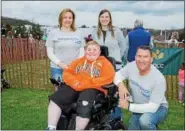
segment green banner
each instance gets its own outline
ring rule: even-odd
[[[152,51],[153,61],[153,65],[159,69],[163,75],[177,75],[179,69],[184,59],[184,49],[182,48],[159,48],[155,47],[155,49],[154,47]]]

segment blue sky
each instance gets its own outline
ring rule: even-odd
[[[32,20],[37,23],[48,25],[57,25],[58,17],[61,10],[65,8],[70,8],[75,11],[77,19],[76,20],[76,26],[80,26],[84,24],[90,26],[97,25],[98,15],[101,10],[105,8],[110,10],[112,14],[113,20],[113,25],[120,27],[127,27],[132,28],[134,23],[135,19],[141,19],[144,23],[144,27],[150,28],[161,29],[169,29],[184,28],[184,1],[68,1],[11,1],[2,1],[2,16],[12,17],[15,18],[26,19],[32,21]]]

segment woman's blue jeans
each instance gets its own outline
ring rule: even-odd
[[[62,76],[63,70],[62,69],[52,68],[53,67],[50,68],[51,72],[51,78],[53,78],[53,79],[62,81]]]

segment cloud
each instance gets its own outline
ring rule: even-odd
[[[135,13],[136,14],[146,14],[161,15],[165,15],[171,13],[183,12],[184,10],[184,3],[183,1],[177,2],[171,1],[173,2],[161,1],[162,2],[158,1],[140,1],[136,2],[132,1],[118,1],[114,2],[104,1],[102,3],[102,0],[99,4],[89,5],[83,4],[78,7],[78,10],[81,11],[86,11],[90,12],[99,11],[101,8],[102,10],[102,5],[104,5],[104,8],[107,8],[112,11],[130,11]]]
[[[58,16],[62,9],[67,8],[71,8],[75,12],[77,17],[76,22],[77,26],[85,25],[90,26],[97,25],[98,15],[100,11],[104,8],[106,8],[110,10],[112,14],[113,20],[114,25],[124,27],[133,27],[133,24],[136,18],[142,19],[144,22],[144,26],[148,28],[162,28],[162,29],[174,27],[177,28],[184,28],[184,1],[2,1],[2,15],[4,16],[22,19],[26,19],[38,23],[48,25],[58,25]]]

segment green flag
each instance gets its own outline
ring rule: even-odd
[[[162,74],[167,75],[177,75],[179,69],[184,59],[184,49],[182,48],[159,48],[155,47],[155,49],[154,47],[152,51],[153,61],[153,65],[156,67],[160,70]]]

